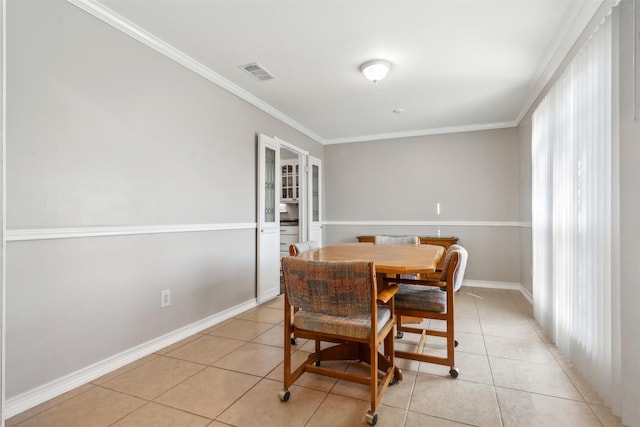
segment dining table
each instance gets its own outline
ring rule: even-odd
[[[441,246],[424,244],[416,245],[387,245],[359,242],[357,243],[345,243],[332,245],[301,253],[297,257],[310,260],[331,261],[362,260],[372,261],[375,265],[376,273],[389,276],[400,275],[433,273],[445,249]]]

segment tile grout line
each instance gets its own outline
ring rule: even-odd
[[[474,305],[476,310],[478,321],[482,337],[484,348],[485,346],[485,355],[486,359],[489,369],[491,377],[492,387],[498,411],[499,420],[501,426],[504,426],[503,412],[499,397],[498,398],[497,388],[495,383],[495,379],[493,371],[493,367],[490,360],[489,355],[485,334],[480,317],[480,311],[477,304],[477,300],[473,299]],[[474,290],[475,293],[475,287]]]

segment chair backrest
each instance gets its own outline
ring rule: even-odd
[[[375,235],[374,238],[374,244],[386,244],[407,245],[419,245],[419,236],[397,236]]]
[[[370,314],[375,303],[372,299],[372,295],[377,295],[374,263],[367,261],[325,261],[307,260],[291,256],[282,258],[282,268],[286,297],[291,305],[304,310],[336,316],[346,316],[360,314]]]
[[[300,242],[291,244],[289,248],[289,252],[291,256],[295,256],[301,253],[316,249],[319,247],[318,243],[314,241],[309,241],[305,242]]]
[[[466,268],[468,254],[466,249],[460,245],[454,244],[448,248],[442,272],[441,280],[446,282],[452,259],[455,253],[458,259],[453,274],[454,291],[458,291],[462,285]]]

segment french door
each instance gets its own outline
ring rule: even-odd
[[[300,167],[299,224],[300,229],[299,236],[300,241],[313,240],[322,246],[322,186],[321,163],[320,159],[309,156],[307,152],[279,139],[260,134],[258,140],[258,155],[257,236],[257,302],[261,303],[277,297],[280,292],[280,208],[281,179],[280,158],[280,149],[284,148],[297,154]]]
[[[280,267],[280,251],[279,247],[280,239],[280,215],[279,211],[280,189],[280,178],[278,173],[280,169],[280,148],[278,142],[273,138],[260,134],[258,141],[258,180],[257,245],[257,302],[261,303],[269,300],[279,295],[280,285],[279,273]]]
[[[312,156],[308,156],[307,168],[308,178],[307,177],[308,189],[308,218],[307,223],[309,227],[308,236],[308,240],[317,242],[319,246],[323,246],[322,213],[322,177],[321,160]]]

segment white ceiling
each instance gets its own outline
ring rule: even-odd
[[[602,1],[598,0],[530,0],[360,1],[302,0],[293,1],[147,0],[70,0],[74,3],[101,9],[114,21],[145,42],[181,57],[181,61],[222,86],[323,143],[329,143],[516,126]],[[387,78],[375,85],[362,76],[358,67],[365,61],[377,58],[389,60],[394,65]],[[259,83],[238,66],[256,61],[276,76],[275,80]],[[399,108],[406,110],[401,115],[392,112]]]

